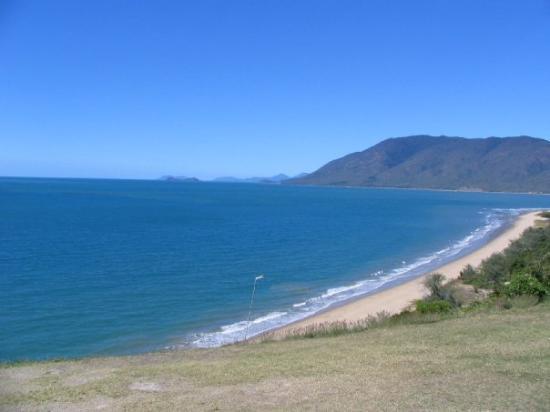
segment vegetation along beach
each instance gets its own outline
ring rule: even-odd
[[[391,314],[398,313],[405,309],[415,301],[422,298],[426,293],[424,285],[426,278],[430,274],[425,274],[405,283],[371,295],[323,312],[287,326],[273,333],[273,336],[297,333],[319,324],[335,322],[345,322],[352,323],[363,320],[368,316],[375,316],[382,311]],[[459,278],[461,272],[467,264],[476,267],[480,265],[483,260],[506,249],[511,241],[518,239],[526,229],[533,226],[540,218],[540,212],[530,212],[518,216],[511,227],[484,245],[469,254],[435,269],[432,271],[442,274],[448,280],[454,280]]]

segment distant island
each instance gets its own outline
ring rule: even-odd
[[[302,178],[308,175],[307,173],[302,173],[296,176],[291,177],[285,174],[281,173],[270,177],[252,177],[248,178],[224,177],[219,177],[211,180],[215,182],[232,183],[258,183],[275,184],[279,184],[290,179],[295,179]]]
[[[299,173],[301,174],[291,177],[285,174],[279,174],[269,177],[258,177],[240,178],[229,176],[215,178],[209,181],[215,182],[222,183],[245,183],[268,184],[279,184],[290,179],[298,179],[306,177],[309,174],[305,173]],[[201,180],[195,177],[179,176],[169,175],[165,175],[159,179],[164,181],[179,182],[190,182],[192,183],[197,182],[201,182]]]
[[[201,181],[198,178],[194,177],[178,176],[166,175],[160,178],[160,180],[166,181],[170,181],[175,182],[173,181],[182,182],[188,182],[192,183]]]
[[[224,177],[220,177],[213,179],[214,182],[231,183],[273,183],[277,184],[289,179],[291,178],[285,174],[279,174],[274,176],[268,177],[257,177],[243,178],[239,178],[228,176]]]
[[[526,136],[498,138],[494,137],[470,139],[459,137],[419,135],[388,139],[364,151],[353,153],[332,161],[307,176],[285,180],[284,184],[414,188],[439,189],[475,191],[529,192],[542,193],[550,193],[550,142],[543,139]]]

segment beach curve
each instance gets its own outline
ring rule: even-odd
[[[326,310],[268,332],[267,335],[274,338],[282,337],[307,327],[317,324],[323,324],[337,322],[356,322],[383,311],[392,314],[399,313],[408,307],[416,300],[424,297],[427,293],[423,284],[425,278],[430,274],[436,272],[443,274],[449,281],[458,278],[462,269],[469,264],[475,267],[479,266],[483,260],[495,253],[501,252],[514,240],[518,239],[524,231],[536,223],[540,210],[519,215],[509,228],[482,246],[468,254],[434,269],[406,282],[387,289],[382,290]]]

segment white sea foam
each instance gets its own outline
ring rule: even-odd
[[[298,303],[291,305],[295,308],[302,307],[306,305],[308,303],[306,302],[302,302]]]
[[[402,260],[402,265],[386,273],[381,270],[371,274],[367,279],[349,285],[345,285],[327,289],[323,294],[292,305],[287,311],[272,312],[254,319],[249,323],[245,321],[240,321],[229,325],[223,326],[217,331],[195,335],[190,341],[190,346],[201,347],[213,347],[235,342],[244,339],[245,334],[250,337],[304,318],[338,303],[370,293],[376,290],[407,279],[412,278],[435,268],[461,255],[465,254],[485,242],[499,229],[513,217],[530,209],[493,209],[484,212],[486,220],[485,224],[451,245],[426,256],[421,257],[410,263]]]

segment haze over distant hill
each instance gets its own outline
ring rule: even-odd
[[[169,181],[185,182],[190,183],[200,182],[199,178],[193,177],[181,176],[165,175],[160,178],[160,180]]]
[[[211,180],[212,182],[229,183],[251,183],[274,184],[279,184],[289,179],[298,178],[302,178],[308,175],[307,173],[301,173],[293,177],[281,173],[277,175],[269,177],[260,177],[240,178],[228,176],[215,178]],[[170,175],[165,175],[159,178],[161,180],[175,182],[200,182],[202,181],[195,177],[182,176]]]
[[[388,139],[364,151],[353,153],[328,163],[316,171],[304,177],[287,180],[286,184],[332,185],[355,186],[417,188],[493,191],[528,192],[539,192],[550,193],[550,141],[526,136],[501,138],[494,137],[471,139],[456,137],[420,135]]]
[[[268,177],[253,177],[247,178],[225,177],[220,177],[213,179],[214,182],[235,183],[272,183],[276,184],[281,183],[292,178],[285,174],[279,174],[274,176]],[[307,173],[302,173],[294,178],[301,178],[307,176]]]

